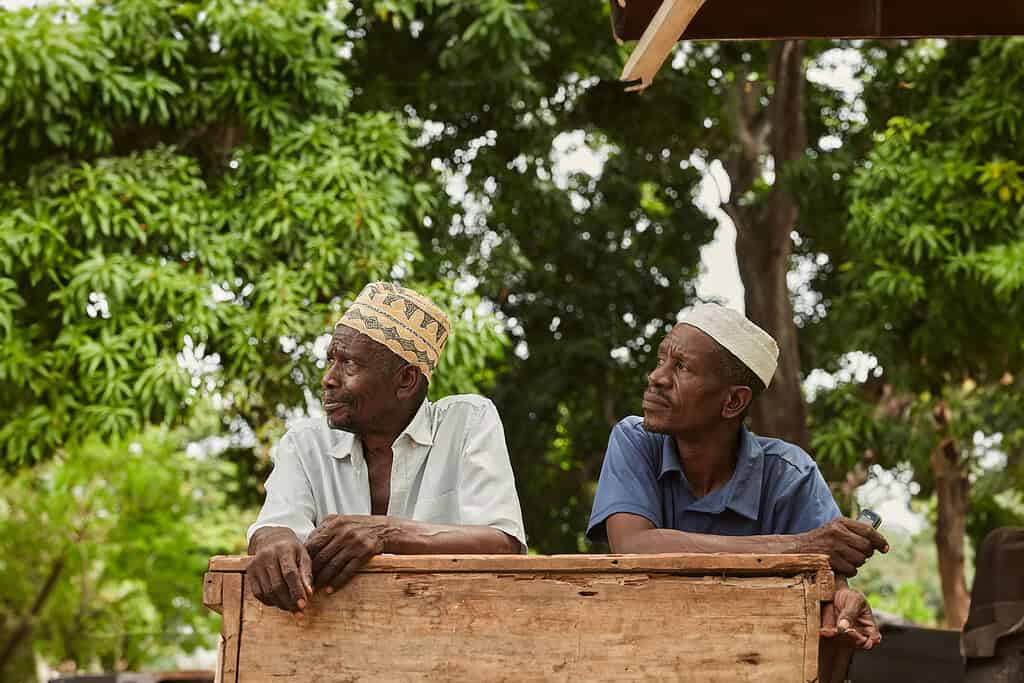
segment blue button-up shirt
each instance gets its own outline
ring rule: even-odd
[[[587,533],[590,540],[607,542],[605,522],[614,513],[628,513],[645,517],[657,527],[689,532],[735,536],[801,533],[822,526],[841,514],[816,464],[805,451],[785,441],[757,436],[742,427],[734,474],[726,485],[701,498],[694,496],[684,475],[674,438],[645,431],[641,417],[626,417],[612,431],[601,473]]]

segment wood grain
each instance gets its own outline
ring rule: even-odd
[[[368,572],[359,575],[337,595],[315,595],[303,620],[255,601],[247,589],[241,616],[238,682],[403,680],[408,681],[589,681],[612,680],[808,681],[808,657],[817,655],[817,623],[810,624],[809,576],[701,577],[633,571],[613,573],[497,572]]]
[[[212,571],[205,573],[204,578],[202,602],[204,606],[211,610],[222,614],[223,610],[222,603],[222,590],[224,573]]]
[[[804,583],[805,635],[803,641],[804,646],[803,681],[813,682],[819,680],[819,651],[818,646],[822,604],[821,594],[822,590],[820,584]]]
[[[223,604],[219,671],[221,676],[220,680],[224,683],[237,683],[240,645],[242,637],[244,601],[242,592],[246,590],[244,575],[236,573],[227,573],[223,575],[222,592]],[[252,601],[251,595],[246,598]]]
[[[496,571],[505,572],[621,572],[701,574],[718,573],[729,575],[794,575],[807,572],[822,573],[823,579],[832,575],[826,555],[782,555],[728,554],[714,554],[559,555],[547,556],[513,555],[442,555],[416,556],[380,555],[371,560],[361,571],[365,573],[396,572],[420,572],[431,573]],[[245,572],[251,560],[250,556],[213,556],[209,562],[209,570],[221,572]]]

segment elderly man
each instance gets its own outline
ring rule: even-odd
[[[814,461],[798,446],[776,439],[756,437],[742,425],[751,402],[767,387],[776,369],[779,348],[770,336],[739,313],[717,305],[699,305],[663,339],[643,400],[644,417],[627,417],[614,428],[610,438],[587,533],[592,540],[608,542],[614,552],[633,553],[697,552],[770,553],[825,553],[840,576],[850,576],[876,549],[888,551],[887,542],[868,525],[843,518]],[[848,588],[844,577],[839,579],[834,604],[823,613],[822,636],[839,636],[844,649],[873,647],[881,639],[864,596]]]
[[[482,396],[454,395],[433,403],[426,399],[428,384],[449,333],[449,318],[429,300],[416,292],[387,282],[367,285],[336,326],[327,353],[328,365],[322,381],[325,417],[302,420],[290,428],[275,449],[274,468],[266,484],[267,498],[256,522],[249,529],[249,553],[255,557],[248,572],[256,599],[288,611],[302,611],[316,588],[330,593],[342,587],[374,554],[525,553],[525,531],[501,422],[493,404]]]

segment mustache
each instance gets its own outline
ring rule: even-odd
[[[655,389],[648,387],[645,391],[645,396],[650,396],[654,397],[663,402],[668,403],[670,402],[668,398],[661,392]]]
[[[323,404],[332,403],[352,403],[354,398],[351,394],[345,392],[337,393],[332,393],[324,392],[322,395],[321,400]]]

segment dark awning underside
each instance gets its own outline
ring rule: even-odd
[[[707,0],[680,38],[694,40],[765,39],[824,37],[871,38],[902,37],[955,37],[1024,34],[1024,0],[842,0],[838,2],[823,0]],[[624,0],[625,8],[620,6],[620,0],[610,0],[615,34],[620,40],[638,40],[661,4],[661,0]]]

